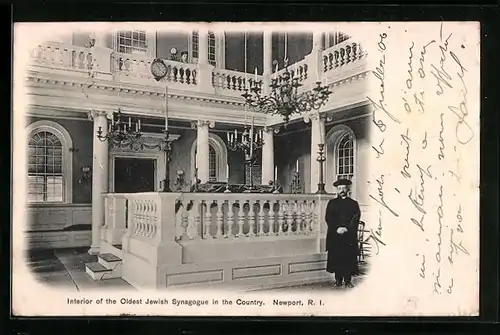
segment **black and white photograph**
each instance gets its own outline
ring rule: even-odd
[[[90,23],[20,23],[15,26],[14,71],[13,307],[22,315],[288,315],[471,315],[478,312],[479,220],[479,167],[464,156],[479,156],[479,26],[473,22],[369,23],[182,23],[178,22]],[[25,298],[35,294],[40,300]]]

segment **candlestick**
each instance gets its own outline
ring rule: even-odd
[[[166,86],[165,93],[165,130],[168,130],[168,86]]]
[[[256,83],[257,81],[258,71],[256,66],[255,68],[255,72],[254,79]]]
[[[324,143],[324,129],[325,127],[323,122],[321,122],[321,116],[319,116],[320,118],[319,122],[320,132],[320,142],[323,143]]]

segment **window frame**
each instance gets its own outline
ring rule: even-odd
[[[220,32],[214,31],[216,32],[208,32],[213,33],[215,40],[215,67],[223,69],[225,68],[225,36],[224,31]],[[193,34],[197,31],[192,31],[188,36],[188,62],[196,64],[198,61],[198,57],[193,57]],[[208,41],[208,48],[210,48],[210,41]],[[198,36],[198,47],[199,45],[199,34]]]
[[[144,30],[140,30],[145,32],[146,38],[146,53],[144,54],[122,53],[128,55],[141,57],[141,56],[149,58],[156,58],[156,32],[149,32]],[[119,32],[129,31],[133,33],[133,32],[138,30],[120,30],[112,32],[112,49],[117,52],[119,52]]]
[[[209,132],[209,144],[214,150],[216,158],[215,164],[216,166],[216,182],[227,182],[229,177],[227,174],[227,163],[228,165],[227,148],[225,142],[217,135]],[[191,162],[190,167],[191,171],[190,175],[193,182],[195,177],[196,161],[196,157],[197,139],[195,138],[191,146]]]
[[[337,177],[338,171],[338,148],[343,138],[347,135],[351,137],[353,145],[353,173],[351,191],[351,197],[355,198],[356,196],[357,183],[356,182],[358,173],[357,162],[358,149],[357,146],[357,140],[354,132],[348,125],[340,124],[331,128],[325,138],[327,143],[325,172],[325,187],[328,193],[336,194],[333,184]]]
[[[38,201],[28,202],[28,205],[53,204],[69,204],[73,202],[73,152],[70,150],[73,146],[73,141],[68,131],[63,126],[56,122],[47,120],[40,120],[29,124],[26,128],[26,137],[27,141],[25,145],[29,146],[30,139],[36,134],[40,132],[47,132],[51,133],[58,138],[61,143],[62,149],[62,173],[63,189],[62,187],[63,194],[62,201]],[[29,173],[28,164],[26,164],[26,177],[27,187],[29,187],[29,183],[28,179]],[[27,162],[29,161],[28,154],[30,150],[27,150]],[[28,194],[28,189],[26,189],[26,197]]]

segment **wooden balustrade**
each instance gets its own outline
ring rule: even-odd
[[[255,85],[261,86],[263,81],[262,76],[257,76],[257,79],[255,79],[255,75],[247,74],[240,72],[215,68],[212,73],[212,84],[216,91],[222,93],[228,93],[228,91],[234,93],[242,94],[246,87],[252,87]]]
[[[360,44],[349,39],[341,43],[333,46],[323,51],[322,55],[323,61],[323,72],[328,72],[332,70],[337,69],[350,64],[357,62],[362,59],[366,56],[366,52],[362,49]]]
[[[91,49],[70,45],[64,45],[60,43],[52,43],[46,43],[40,44],[30,50],[30,55],[32,64],[46,67],[90,71],[94,66],[94,59]]]
[[[161,219],[160,207],[161,199],[154,193],[149,194],[127,194],[126,196],[128,200],[128,221],[129,219],[128,230],[131,236],[143,239],[151,240],[157,237],[157,233],[160,229]]]
[[[121,244],[121,240],[127,229],[127,208],[128,206],[125,194],[114,193],[104,194],[105,220],[102,230],[101,239],[107,241],[112,245]]]
[[[315,195],[265,194],[255,194],[243,196],[239,194],[206,194],[188,193],[176,200],[175,210],[176,240],[204,240],[250,238],[257,238],[261,236],[280,236],[278,237],[316,234],[318,227],[318,216],[316,212],[321,209],[318,203],[319,197]]]
[[[99,71],[116,81],[129,81],[135,83],[139,80],[145,83],[154,83],[150,68],[152,60],[151,56],[121,53],[108,49],[104,50],[67,45],[60,43],[50,42],[37,45],[31,50],[31,64],[45,68],[65,69],[72,71]],[[200,68],[198,64],[183,63],[170,60],[165,60],[167,67],[167,75],[159,81],[167,83],[174,89],[185,90],[195,90],[212,94],[240,97],[247,86],[257,85],[262,89],[273,78],[277,78],[280,83],[284,68],[275,73],[270,74],[270,79],[258,75],[256,80],[253,74],[216,68],[210,69]],[[360,44],[350,39],[322,51],[320,59],[313,57],[307,57],[297,63],[289,65],[288,69],[295,78],[304,85],[301,90],[309,89],[312,82],[316,81],[317,74],[311,76],[311,71],[319,67],[323,73],[332,76],[332,70],[348,68],[352,70],[351,64],[361,64],[359,60],[364,60],[367,53],[361,48]]]

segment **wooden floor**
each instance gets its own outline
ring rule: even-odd
[[[116,289],[121,290],[134,290],[136,289],[121,278],[103,280],[99,282],[93,280],[85,271],[84,263],[97,261],[97,257],[87,254],[88,247],[83,248],[60,249],[40,250],[32,250],[27,255],[27,262],[37,280],[51,286],[79,291]],[[338,290],[340,288],[333,288],[333,281],[305,285],[291,286],[269,290],[261,290],[264,291],[283,292],[311,290],[315,291]],[[356,285],[365,275],[363,270],[362,274],[353,278],[353,284]]]
[[[61,287],[78,291],[119,289],[120,290],[126,289],[135,290],[133,287],[121,278],[104,280],[99,282],[93,280],[85,271],[84,263],[89,262],[97,261],[97,257],[87,254],[88,247],[83,248],[40,250],[34,250],[29,252],[27,256],[27,261],[35,276],[38,280],[52,286]]]

